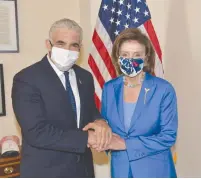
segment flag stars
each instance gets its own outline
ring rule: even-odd
[[[112,18],[109,20],[111,23],[111,24],[114,23],[114,18]]]
[[[118,0],[113,0],[113,4],[114,3]]]
[[[135,17],[134,20],[133,18],[134,23],[138,23],[138,21],[139,19]]]
[[[128,9],[131,9],[131,4],[128,3],[127,6]]]
[[[137,0],[137,3],[141,2],[141,0]]]
[[[145,16],[149,16],[149,12],[145,10],[144,14]]]
[[[140,8],[136,7],[135,10],[136,13],[140,12]]]
[[[117,12],[118,16],[122,15],[122,11],[121,10],[117,10],[119,11]]]
[[[111,10],[112,14],[115,13],[115,9],[114,6]]]
[[[130,19],[130,14],[127,13],[126,16],[127,19]]]
[[[129,28],[129,25],[127,23],[124,25],[125,29]]]
[[[116,36],[119,34],[119,31],[116,30],[114,33]]]
[[[105,4],[103,7],[104,11],[108,9],[108,5]]]
[[[120,25],[120,21],[118,20],[115,22],[117,26]]]
[[[125,0],[119,0],[119,4],[122,5],[123,5],[124,1]]]

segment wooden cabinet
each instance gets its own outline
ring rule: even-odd
[[[10,178],[19,177],[20,175],[20,156],[16,157],[4,158],[0,158],[0,178]]]

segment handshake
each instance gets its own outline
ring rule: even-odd
[[[99,152],[107,150],[125,150],[126,148],[125,141],[118,135],[114,133],[112,133],[111,129],[105,121],[100,119],[101,120],[97,120],[92,123],[90,123],[83,128],[83,131],[88,131],[88,142],[87,146],[94,149]]]

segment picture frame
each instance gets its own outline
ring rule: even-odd
[[[17,0],[0,0],[0,53],[18,53],[19,51],[19,40],[18,21],[17,4]]]
[[[4,77],[3,68],[3,64],[0,64],[0,116],[5,116],[6,114],[5,98],[5,94],[4,83]]]

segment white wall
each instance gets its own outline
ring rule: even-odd
[[[201,55],[200,50],[201,44],[201,20],[200,22],[201,13],[200,9],[201,5],[201,0],[147,0],[152,16],[152,20],[162,48],[165,71],[165,78],[174,84],[177,93],[179,113],[179,131],[177,145],[178,161],[176,166],[179,177],[201,177],[201,144],[200,140],[201,136],[200,128],[201,124],[200,118],[201,114],[200,106],[201,96],[200,92],[201,86],[200,74],[199,73],[201,65]],[[80,22],[84,30],[84,37],[82,53],[82,57],[79,62],[83,67],[87,68],[87,59],[91,44],[91,38],[101,0],[37,0],[33,1],[23,0],[18,0],[19,31],[20,41],[20,53],[16,54],[0,54],[0,63],[3,63],[4,67],[7,117],[0,117],[0,138],[5,135],[14,134],[20,135],[13,112],[11,102],[11,96],[12,79],[15,73],[27,66],[39,60],[46,52],[44,42],[48,35],[49,28],[52,22],[63,17],[68,17]],[[96,174],[97,177],[109,177],[109,169],[108,160],[104,154],[100,154],[94,153]]]
[[[201,177],[201,172],[200,168],[201,162],[201,145],[200,140],[201,136],[200,127],[201,123],[200,118],[201,114],[200,105],[201,96],[200,92],[201,88],[200,74],[199,73],[201,65],[200,56],[200,49],[201,45],[200,43],[201,35],[200,30],[201,26],[201,22],[198,20],[201,16],[200,8],[201,6],[201,1],[197,0],[190,0],[192,1],[184,0],[172,0],[169,4],[168,19],[166,28],[167,28],[165,43],[164,47],[166,78],[170,80],[174,84],[177,91],[178,98],[179,118],[179,132],[177,150],[178,148],[178,159],[177,168],[179,176],[186,177]]]

